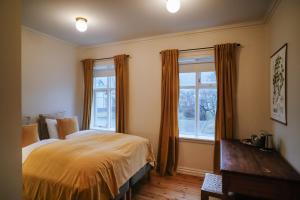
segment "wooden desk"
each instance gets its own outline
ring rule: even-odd
[[[261,198],[287,200],[300,200],[300,176],[281,156],[278,152],[268,152],[262,151],[255,147],[249,146],[241,143],[237,140],[221,140],[221,172],[223,180],[222,187],[223,185],[223,193],[228,195],[228,192],[233,192]]]

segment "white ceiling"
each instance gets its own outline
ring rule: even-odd
[[[181,8],[177,13],[173,14],[169,13],[165,7],[166,0],[23,0],[22,13],[22,22],[25,26],[67,41],[80,45],[90,45],[151,36],[162,34],[185,31],[250,21],[255,21],[263,19],[275,0],[181,0]],[[75,30],[75,18],[78,16],[84,17],[88,19],[88,29],[84,34]]]

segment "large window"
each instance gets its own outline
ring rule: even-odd
[[[214,63],[206,61],[202,63],[198,60],[197,62],[191,58],[189,59],[180,59],[180,88],[179,111],[179,123],[180,137],[185,138],[202,139],[213,140],[215,132],[215,121],[217,98],[216,81],[216,77],[214,69]],[[191,59],[194,62],[190,63]]]
[[[115,90],[116,80],[115,82],[114,65],[112,64],[105,64],[96,64],[94,71],[93,99],[92,113],[91,128],[104,130],[115,131],[116,111]]]

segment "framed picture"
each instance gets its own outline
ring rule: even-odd
[[[287,79],[287,44],[285,44],[271,56],[271,67],[270,71],[271,75],[270,77],[271,87],[271,119],[272,119],[283,124],[287,125],[287,87],[286,89],[287,82],[286,77]]]

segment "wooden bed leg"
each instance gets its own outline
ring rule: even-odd
[[[132,193],[131,188],[130,186],[128,190],[126,193],[126,200],[131,200]]]

